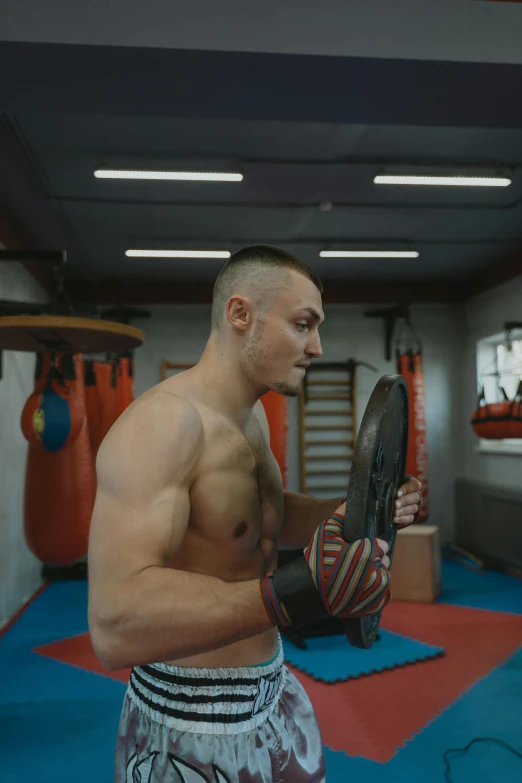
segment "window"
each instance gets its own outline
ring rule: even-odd
[[[477,384],[479,390],[483,385],[487,403],[503,401],[502,387],[509,398],[513,399],[522,378],[522,330],[516,330],[511,333],[509,346],[505,334],[497,334],[477,342]],[[479,439],[478,450],[485,453],[516,454],[522,454],[522,439],[487,440]]]
[[[508,350],[507,344],[503,344],[497,345],[497,364],[502,384],[509,398],[512,400],[517,391],[519,383],[522,378],[522,340],[514,340],[511,345],[511,350]]]

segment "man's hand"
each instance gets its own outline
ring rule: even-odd
[[[394,523],[401,529],[412,524],[417,518],[422,500],[422,492],[421,494],[422,485],[420,481],[412,476],[408,476],[406,482],[398,489],[395,505]]]
[[[389,544],[385,541],[377,538],[376,540],[378,544],[384,552],[381,562],[386,568],[390,568],[390,561],[387,553],[389,549]],[[337,516],[343,519],[345,515],[346,509],[346,501],[334,512],[336,517]]]
[[[273,624],[285,626],[294,625],[298,627],[329,615],[345,619],[375,614],[381,611],[390,600],[389,546],[387,542],[376,538],[365,538],[348,543],[342,538],[345,503],[318,526],[304,554],[260,580],[261,592],[267,613]]]

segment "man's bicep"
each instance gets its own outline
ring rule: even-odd
[[[110,579],[129,577],[150,566],[163,565],[167,557],[178,548],[183,538],[189,518],[190,508],[188,487],[172,485],[159,491],[153,501],[145,492],[142,496],[136,488],[128,497],[123,493],[108,492],[102,488],[98,489],[91,525],[89,552],[89,568],[93,577],[98,575]]]

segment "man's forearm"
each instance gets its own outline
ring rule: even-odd
[[[316,529],[321,522],[332,514],[344,501],[344,497],[333,499],[321,500],[304,494],[285,491],[284,521],[278,539],[278,549],[298,549],[307,546]]]
[[[119,595],[119,599],[104,602],[98,610],[92,601],[90,606],[89,623],[93,645],[101,661],[108,669],[117,669],[181,658],[209,651],[258,634],[273,627],[265,610],[258,580],[229,583],[215,577],[160,567],[151,567],[134,576],[127,584],[111,589],[109,594]]]

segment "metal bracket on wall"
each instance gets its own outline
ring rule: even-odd
[[[409,322],[410,314],[409,303],[405,303],[393,307],[367,311],[364,313],[365,317],[374,318],[383,318],[385,327],[385,356],[387,360],[391,360],[392,347],[392,343],[396,320],[402,318]]]

